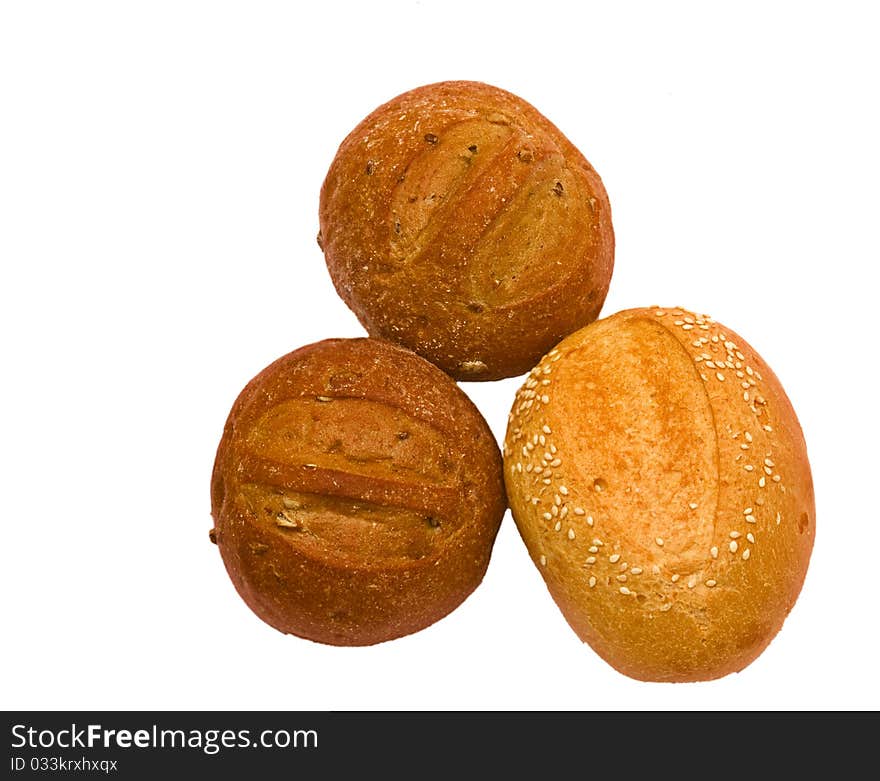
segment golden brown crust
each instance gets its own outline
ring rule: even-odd
[[[528,103],[506,91],[478,82],[456,81],[428,85],[400,95],[369,114],[342,143],[321,189],[319,237],[336,290],[371,334],[409,347],[460,380],[488,380],[521,374],[562,337],[598,317],[612,274],[614,241],[608,198],[597,172],[559,130]]]
[[[739,670],[755,659],[775,636],[800,592],[815,536],[814,492],[804,439],[796,415],[778,379],[751,346],[731,330],[704,316],[680,309],[647,308],[624,311],[589,326],[565,339],[536,366],[516,396],[504,445],[505,481],[514,519],[557,604],[575,631],[615,668],[633,678],[656,681],[708,680]]]
[[[228,572],[239,593],[256,614],[280,631],[335,645],[363,645],[381,642],[422,629],[452,611],[482,580],[505,507],[499,450],[483,417],[449,377],[411,352],[376,339],[326,340],[289,353],[266,368],[245,387],[231,410],[217,454],[212,480],[212,506],[216,540]]]

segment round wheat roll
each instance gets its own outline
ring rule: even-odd
[[[212,481],[213,540],[218,544],[228,574],[245,603],[264,621],[283,632],[334,645],[368,645],[424,629],[457,607],[481,583],[505,507],[500,451],[482,415],[448,376],[410,351],[375,339],[329,340],[306,346],[275,361],[247,384],[232,408],[217,452]]]
[[[562,337],[597,318],[605,298],[613,268],[614,241],[608,197],[597,173],[570,141],[530,104],[508,92],[479,82],[453,81],[424,86],[401,95],[373,111],[342,142],[320,191],[320,242],[336,290],[371,335],[407,346],[459,380],[490,380],[523,374]]]
[[[744,668],[761,653],[782,626],[801,589],[814,543],[814,494],[804,439],[794,411],[778,379],[753,348],[731,330],[707,317],[679,309],[647,308],[621,312],[570,335],[540,361],[516,395],[504,445],[505,482],[513,516],[530,553],[559,608],[576,633],[617,670],[633,678],[651,681],[693,681],[713,679]]]

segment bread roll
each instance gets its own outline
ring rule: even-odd
[[[505,481],[513,516],[530,553],[561,611],[578,636],[617,670],[636,679],[652,681],[693,681],[713,679],[745,668],[775,636],[800,593],[815,536],[814,493],[804,439],[794,411],[778,379],[752,347],[731,330],[707,317],[679,309],[647,308],[621,312],[570,335],[540,361],[516,395],[504,445]]]
[[[320,241],[336,290],[372,336],[388,339],[414,350],[459,380],[490,380],[523,374],[562,337],[598,317],[612,274],[614,241],[608,197],[597,173],[570,141],[530,104],[508,92],[479,82],[453,81],[424,86],[401,95],[373,111],[342,142],[320,191]]]
[[[247,384],[232,408],[217,452],[212,481],[213,540],[218,544],[226,569],[241,597],[258,616],[280,631],[334,645],[368,645],[405,635],[430,625],[457,607],[482,580],[505,507],[499,449],[483,417],[453,381],[434,366],[405,349],[371,339],[336,340],[308,345],[275,361]]]

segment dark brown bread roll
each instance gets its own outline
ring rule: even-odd
[[[434,366],[409,351],[376,339],[326,340],[285,355],[261,372],[245,387],[232,408],[217,452],[212,481],[213,536],[236,590],[259,617],[280,631],[335,645],[367,645],[402,636],[430,625],[457,607],[482,580],[505,507],[500,452],[483,417],[453,381]]]
[[[504,447],[505,479],[512,512],[521,534],[555,601],[576,633],[613,666],[630,677],[654,681],[710,680],[740,670],[754,660],[775,636],[799,595],[810,559],[815,533],[814,492],[804,439],[794,411],[777,377],[749,344],[731,330],[707,317],[679,309],[648,308],[624,311],[572,334],[547,354],[533,370],[515,399]]]
[[[558,340],[596,318],[605,299],[613,268],[614,240],[608,198],[598,174],[566,137],[531,105],[511,93],[483,83],[456,80],[424,86],[401,95],[376,109],[343,140],[320,192],[320,241],[336,290],[372,336],[388,339],[414,350],[459,380],[492,380],[524,373]]]

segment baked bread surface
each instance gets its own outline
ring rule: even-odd
[[[802,588],[815,536],[814,492],[804,439],[796,415],[777,377],[750,345],[727,327],[689,311],[656,307],[624,311],[595,323],[566,338],[537,364],[516,396],[504,445],[505,481],[515,522],[555,601],[576,633],[616,669],[633,678],[654,681],[689,681],[713,679],[744,668],[758,656],[777,633]]]
[[[370,334],[407,346],[460,380],[492,380],[524,373],[561,338],[597,318],[606,295],[613,268],[614,240],[609,202],[598,173],[564,135],[531,105],[507,91],[479,82],[455,81],[427,85],[400,95],[372,112],[342,141],[320,193],[320,241],[335,288]]]
[[[216,455],[211,488],[215,540],[236,590],[259,617],[280,631],[335,645],[368,645],[420,630],[452,611],[482,581],[505,506],[499,449],[484,419],[457,385],[436,367],[405,349],[373,339],[335,339],[306,346],[275,361],[247,384],[232,408]]]

